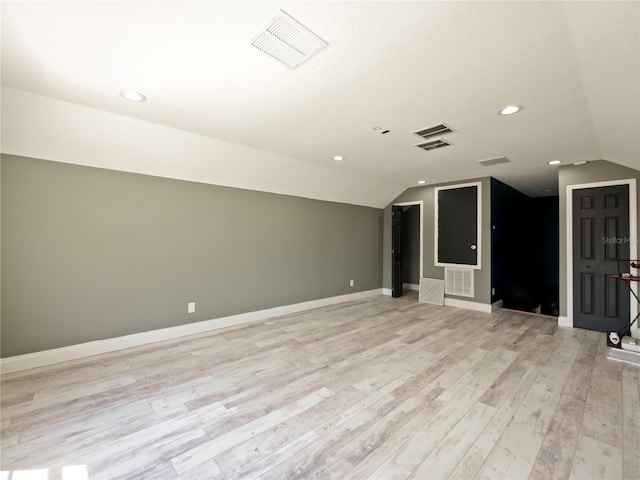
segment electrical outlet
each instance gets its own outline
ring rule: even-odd
[[[187,313],[195,313],[195,302],[189,302],[188,304]]]
[[[495,288],[492,288],[492,295],[495,295],[496,291]]]
[[[350,280],[350,287],[354,287],[355,286],[355,282],[352,278],[352,280]]]

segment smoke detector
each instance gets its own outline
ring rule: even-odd
[[[250,45],[292,70],[296,68],[323,49],[329,44],[281,9],[278,15],[271,20],[260,33],[255,36]]]

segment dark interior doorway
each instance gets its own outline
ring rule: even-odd
[[[402,267],[403,273],[402,278],[404,287],[415,288],[419,285],[420,277],[420,219],[421,209],[419,205],[404,206],[403,217],[403,225],[402,240],[403,244],[402,253]]]
[[[405,288],[418,288],[420,277],[420,264],[421,258],[420,251],[421,247],[420,242],[421,208],[419,204],[397,205],[392,207],[392,297],[403,297]]]
[[[504,308],[553,316],[559,316],[559,196],[531,198],[492,178],[492,302],[502,299]]]
[[[403,294],[403,280],[402,257],[402,240],[403,218],[403,208],[400,206],[392,206],[392,298],[401,297]]]

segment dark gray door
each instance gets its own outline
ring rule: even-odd
[[[628,186],[618,186],[573,190],[573,203],[573,324],[577,327],[601,331],[626,331],[629,327],[629,293],[627,283],[615,280],[611,276],[616,273],[629,272],[629,262],[621,261],[629,258],[629,193]]]
[[[392,208],[392,297],[399,297],[403,296],[403,283],[402,260],[402,218],[403,212],[402,207],[394,206]]]

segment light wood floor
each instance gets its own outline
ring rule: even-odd
[[[559,329],[553,320],[504,311],[491,314],[421,304],[411,295],[398,300],[379,296],[253,324],[2,377],[2,479],[32,478],[43,479],[226,479],[257,478],[264,480],[295,478],[365,479],[570,478],[640,479],[640,368],[606,360],[605,335],[577,329]]]

